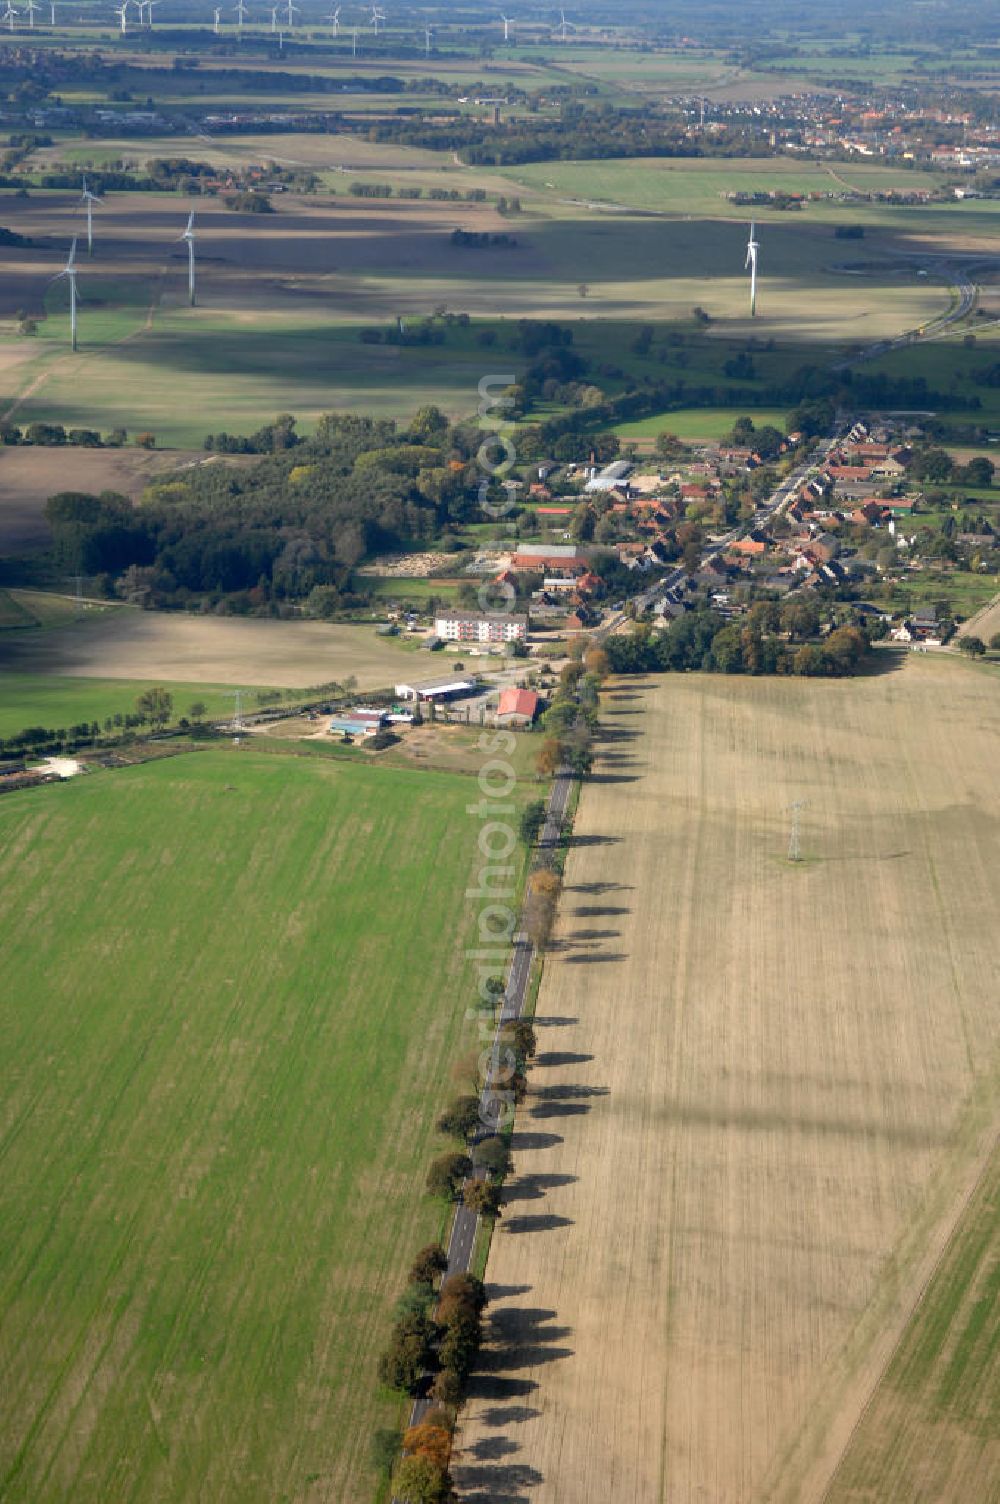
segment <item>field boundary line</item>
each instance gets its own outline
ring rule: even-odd
[[[818,1504],[826,1504],[850,1449],[878,1397],[892,1362],[902,1346],[913,1322],[917,1316],[939,1271],[955,1244],[969,1209],[979,1192],[992,1164],[993,1159],[1000,1145],[1000,1134],[995,1134],[982,1162],[975,1180],[959,1207],[950,1230],[912,1304],[905,1317],[902,1327],[836,1460]]]
[[[771,1504],[826,1504],[843,1461],[875,1399],[891,1363],[946,1254],[1000,1144],[1000,1135],[993,1120],[976,1133],[977,1145],[963,1172],[958,1196],[940,1205],[941,1194],[954,1179],[953,1158],[944,1163],[923,1218],[904,1235],[896,1250],[889,1255],[877,1290],[832,1361],[817,1377],[822,1383],[821,1395],[837,1391],[829,1409],[818,1403],[809,1408],[808,1418],[783,1455],[776,1457],[761,1497]],[[865,1399],[859,1404],[842,1395],[855,1375],[864,1375]],[[920,1239],[923,1251],[917,1255],[911,1279],[905,1281],[905,1246]],[[868,1324],[883,1313],[873,1337],[858,1355],[858,1345]],[[969,1106],[970,1114],[982,1105],[975,1096]],[[988,1106],[990,1081],[982,1081]],[[906,1282],[910,1294],[900,1287]]]

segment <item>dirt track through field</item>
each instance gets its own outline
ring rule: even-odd
[[[694,676],[619,686],[605,703],[611,741],[581,801],[556,943],[538,1000],[540,1053],[514,1142],[517,1177],[490,1258],[492,1333],[460,1436],[459,1489],[472,1504],[655,1504],[804,1504],[819,1499],[968,1194],[993,1134],[998,1062],[993,939],[1000,924],[1000,887],[996,880],[1000,803],[993,773],[1000,717],[992,674],[963,664],[921,659],[884,675],[836,685]],[[787,862],[789,804],[803,798],[803,863]],[[958,1472],[941,1499],[965,1501]]]

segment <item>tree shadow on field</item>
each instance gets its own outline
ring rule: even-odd
[[[538,1388],[537,1381],[512,1377],[497,1373],[478,1372],[471,1377],[467,1388],[467,1396],[470,1400],[479,1399],[498,1401],[508,1401],[527,1397]]]
[[[529,1114],[534,1120],[550,1118],[582,1115],[590,1110],[590,1100],[611,1094],[606,1086],[593,1086],[582,1084],[556,1084],[540,1087],[534,1094]]]
[[[465,1455],[478,1461],[495,1461],[520,1450],[518,1443],[508,1438],[502,1436],[482,1437],[471,1447]]]
[[[592,772],[588,776],[588,783],[595,785],[613,785],[630,784],[640,781],[641,775],[633,774]]]
[[[592,834],[573,834],[568,837],[566,844],[572,848],[587,848],[621,843],[621,837],[615,836]]]
[[[515,1202],[526,1201],[536,1201],[543,1198],[550,1190],[557,1189],[577,1181],[579,1177],[572,1174],[553,1174],[537,1173],[517,1177],[504,1188],[504,1205],[509,1206]]]
[[[598,918],[619,916],[631,913],[630,908],[623,906],[578,905],[571,910],[572,917],[581,917]]]
[[[523,1424],[532,1419],[542,1415],[541,1411],[528,1406],[506,1406],[483,1411],[478,1418],[481,1424],[492,1427]]]
[[[546,1051],[536,1055],[531,1063],[533,1067],[539,1067],[543,1068],[588,1063],[595,1058],[592,1054],[579,1052],[565,1051]]]
[[[536,1214],[524,1214],[509,1218],[503,1218],[499,1224],[502,1234],[509,1236],[515,1236],[546,1232],[572,1225],[574,1219],[552,1213],[540,1213]]]
[[[501,1372],[532,1367],[537,1363],[546,1363],[568,1354],[569,1350],[553,1346],[572,1336],[572,1327],[553,1325],[558,1312],[547,1308],[510,1305],[488,1311],[488,1339],[483,1348],[483,1361],[479,1366],[490,1372]]]
[[[556,1133],[515,1130],[511,1138],[511,1153],[516,1156],[518,1152],[523,1152],[533,1150],[542,1150],[554,1147],[564,1141],[562,1136]]]
[[[583,1115],[590,1111],[590,1107],[588,1103],[580,1101],[564,1101],[543,1103],[532,1106],[530,1110],[530,1116],[537,1120]]]
[[[466,1466],[463,1461],[455,1471],[464,1504],[528,1504],[529,1495],[526,1491],[535,1488],[544,1481],[543,1474],[528,1464],[512,1462]]]
[[[877,647],[863,659],[855,677],[876,677],[900,671],[905,665],[911,649],[901,645],[886,645]]]
[[[610,1095],[609,1087],[603,1086],[595,1086],[585,1083],[554,1083],[547,1086],[541,1086],[535,1093],[536,1098],[553,1101],[559,1101],[578,1100]]]
[[[536,1028],[547,1027],[569,1027],[579,1022],[578,1017],[562,1015],[536,1015],[533,1021]]]
[[[627,953],[617,952],[611,953],[587,952],[568,955],[561,957],[565,964],[597,964],[622,962],[628,958]]]
[[[580,944],[597,942],[604,939],[617,938],[622,933],[618,930],[580,929],[572,932],[563,939],[549,942],[547,949],[551,953],[565,952]]]
[[[495,1303],[500,1300],[511,1299],[516,1296],[528,1293],[534,1287],[526,1285],[505,1285],[487,1282],[486,1290],[489,1301]]]
[[[633,891],[634,885],[615,882],[599,881],[588,882],[565,886],[563,891],[597,896],[610,892]]]

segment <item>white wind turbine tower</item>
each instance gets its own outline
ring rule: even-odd
[[[567,38],[568,23],[566,17],[564,9],[560,9],[560,33],[562,42],[566,42]]]
[[[147,25],[151,30],[153,26],[153,5],[160,3],[160,0],[145,0],[146,11],[147,15]]]
[[[759,243],[755,237],[755,223],[751,222],[745,265],[745,269],[749,269],[751,275],[750,314],[753,318],[756,313],[756,298],[758,263]]]
[[[213,30],[216,35],[218,35],[220,31],[221,7],[215,7],[213,13],[214,17]]]
[[[34,17],[36,10],[40,8],[35,0],[27,0],[25,7],[26,12],[28,15],[28,20],[29,28],[34,29]]]
[[[430,57],[432,35],[432,31],[430,27],[424,27],[425,45],[425,56]]]
[[[129,0],[124,0],[120,7],[115,7],[115,12],[119,17],[121,35],[127,34],[127,15]]]
[[[8,0],[7,7],[3,15],[3,19],[7,21],[9,30],[13,32],[15,22],[18,12],[14,7],[10,0]]]
[[[357,44],[358,32],[356,26],[352,32],[352,57],[356,57],[357,51]]]
[[[193,227],[194,219],[194,212],[192,208],[185,230],[178,239],[186,243],[188,249],[189,271],[188,281],[189,295],[189,306],[194,307],[196,302],[195,293],[195,260],[194,243],[195,239]]]
[[[510,19],[505,14],[501,14],[500,18],[502,22],[504,31],[503,39],[505,44],[509,42],[509,37]]]
[[[100,204],[104,201],[88,188],[86,177],[83,177],[81,201],[86,204],[87,214],[87,238],[88,256],[92,256],[93,238],[93,207],[95,203]]]
[[[293,0],[287,0],[287,22],[290,32],[294,27],[294,23],[293,14],[296,12],[301,13],[301,8],[293,3]]]
[[[278,6],[276,5],[271,8],[271,30],[272,34],[277,33],[277,26]]]
[[[245,19],[248,13],[244,0],[237,0],[234,10],[237,16],[237,28],[241,34]]]
[[[56,0],[50,0],[50,24],[54,27],[56,24]]]
[[[77,237],[74,236],[66,266],[52,281],[58,281],[64,277],[68,278],[70,289],[70,317],[71,347],[72,351],[77,351],[77,291],[76,278],[77,272],[76,259]]]
[[[333,35],[335,38],[339,36],[339,21],[341,6],[337,6],[326,19],[331,23]]]

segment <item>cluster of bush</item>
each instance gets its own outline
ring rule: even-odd
[[[60,423],[34,422],[23,429],[16,424],[4,422],[0,427],[0,442],[9,446],[27,446],[58,447],[66,445],[99,448],[119,448],[126,444],[128,436],[125,429],[114,429],[104,436],[96,430],[84,428],[66,428]],[[134,442],[141,447],[155,447],[155,435],[143,433],[135,436]]]
[[[517,238],[504,232],[469,231],[456,227],[450,234],[450,243],[454,246],[461,248],[483,249],[494,248],[515,248],[519,245]]]
[[[847,624],[835,628],[820,641],[796,642],[777,635],[781,609],[773,602],[758,602],[745,615],[728,622],[719,613],[709,609],[694,610],[676,619],[665,631],[655,632],[646,624],[637,624],[630,633],[608,637],[606,650],[612,671],[622,674],[697,671],[761,675],[786,674],[813,677],[844,677],[856,673],[870,650],[870,638],[864,626]]]
[[[418,200],[423,197],[424,189],[420,185],[394,187],[390,184],[354,181],[349,185],[348,192],[351,196],[370,199],[389,199],[395,197],[406,200]],[[427,190],[427,197],[434,201],[463,202],[485,202],[488,196],[485,190],[480,188],[472,188],[464,190],[433,187]]]

